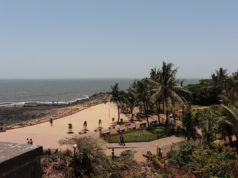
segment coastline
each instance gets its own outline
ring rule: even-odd
[[[3,142],[25,144],[27,138],[32,138],[34,145],[42,145],[44,149],[52,148],[53,149],[64,149],[64,146],[59,144],[59,140],[75,136],[89,136],[98,138],[99,132],[94,132],[99,126],[99,119],[102,121],[101,126],[103,129],[107,129],[111,126],[112,122],[112,118],[117,118],[118,111],[116,105],[107,101],[108,102],[102,103],[100,99],[101,104],[97,104],[94,99],[93,101],[88,103],[84,104],[79,112],[63,117],[59,117],[59,119],[55,118],[52,125],[50,123],[48,118],[39,120],[38,122],[34,121],[30,121],[21,125],[16,125],[12,127],[4,132],[0,132],[0,141]],[[84,122],[87,121],[87,128],[88,132],[85,134],[81,133],[84,129]],[[129,119],[126,115],[122,113],[121,116],[125,121]],[[68,126],[70,122],[72,125],[72,129],[70,133]]]
[[[87,99],[83,99],[76,102],[72,104],[64,105],[50,105],[52,106],[47,105],[27,107],[13,108],[15,107],[0,107],[0,122],[3,124],[4,130],[8,130],[13,129],[25,127],[34,125],[49,121],[49,118],[52,118],[54,120],[69,116],[88,108],[96,105],[108,102],[110,98],[110,94],[108,93],[98,93],[91,96]]]

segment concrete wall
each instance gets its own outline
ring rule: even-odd
[[[9,143],[4,143],[0,142],[0,177],[3,178],[41,178],[41,173],[40,156],[42,153],[42,147],[30,145],[26,145]]]

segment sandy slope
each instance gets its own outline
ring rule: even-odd
[[[22,143],[26,143],[26,138],[32,138],[35,145],[42,145],[44,149],[49,148],[59,148],[58,140],[70,136],[67,134],[68,130],[68,123],[72,123],[73,127],[73,132],[78,135],[78,132],[83,129],[83,122],[87,120],[88,130],[92,132],[97,128],[99,119],[103,120],[102,121],[102,127],[108,128],[112,122],[112,117],[117,118],[117,109],[115,105],[111,103],[101,104],[89,108],[72,115],[53,121],[53,126],[50,126],[50,123],[48,122],[43,123],[27,127],[17,129],[9,130],[0,134],[0,142],[9,142]],[[125,114],[120,116],[125,119],[126,118]]]

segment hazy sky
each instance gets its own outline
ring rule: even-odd
[[[162,0],[116,0],[74,0],[41,0],[37,1],[11,0],[0,0],[0,78],[116,78],[140,78],[146,76],[152,67],[160,67],[163,60],[169,62],[173,62],[178,69],[178,77],[193,78],[202,78],[209,77],[218,67],[223,66],[233,73],[238,67],[238,0],[232,0]]]

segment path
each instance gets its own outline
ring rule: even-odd
[[[157,146],[162,148],[164,157],[168,151],[170,151],[172,145],[177,144],[185,140],[184,137],[181,137],[171,136],[169,137],[163,138],[149,142],[144,142],[130,143],[126,143],[126,145],[125,147],[118,145],[120,144],[114,143],[106,144],[105,149],[105,151],[107,155],[111,155],[111,149],[112,147],[116,147],[115,151],[115,155],[118,156],[122,151],[129,150],[134,150],[136,151],[135,155],[135,159],[138,161],[144,161],[147,159],[143,157],[144,156],[142,155],[147,153],[147,151],[151,151],[152,154],[156,154]]]

